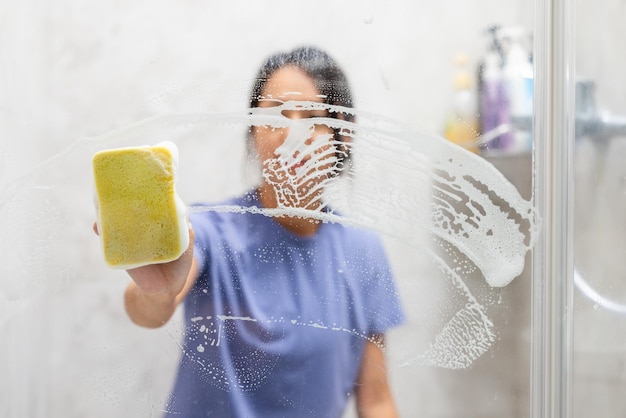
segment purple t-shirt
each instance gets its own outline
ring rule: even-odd
[[[282,228],[273,218],[250,212],[207,211],[189,214],[195,233],[195,253],[200,265],[200,276],[184,302],[186,328],[182,357],[175,385],[167,407],[166,417],[340,417],[352,392],[359,368],[365,341],[368,336],[383,333],[402,322],[404,318],[396,288],[380,241],[373,233],[332,223],[322,223],[317,233],[310,237],[299,237]],[[261,207],[254,192],[223,204],[248,207]]]

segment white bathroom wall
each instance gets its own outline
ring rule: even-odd
[[[532,26],[533,2],[483,0],[461,1],[323,1],[304,3],[284,0],[262,1],[121,1],[101,2],[25,0],[0,6],[0,142],[4,150],[0,155],[1,274],[0,292],[0,417],[98,417],[157,416],[167,395],[179,354],[180,324],[178,317],[162,330],[142,330],[128,323],[120,299],[127,280],[123,273],[106,268],[101,259],[98,240],[90,230],[94,217],[88,155],[97,147],[87,140],[127,126],[157,113],[188,106],[203,110],[236,110],[246,98],[248,83],[263,58],[274,51],[310,43],[327,49],[343,65],[352,83],[358,109],[399,120],[414,129],[439,134],[451,100],[454,59],[458,53],[467,53],[474,64],[486,48],[485,28],[492,24]],[[501,303],[493,312],[501,332],[500,342],[470,370],[452,370],[424,367],[400,367],[393,359],[405,356],[413,338],[419,340],[420,327],[408,328],[390,337],[391,374],[402,416],[458,417],[525,416],[528,398],[528,297],[527,277],[509,291],[500,291]],[[180,190],[186,202],[235,194],[243,183],[243,131],[235,127],[215,128],[216,138],[189,138],[181,148],[181,160],[203,162],[181,167],[181,176],[207,178],[197,184],[186,182]],[[433,325],[431,316],[446,308],[434,305],[436,287],[414,280],[423,270],[423,260],[405,247],[389,239],[389,251],[415,325]],[[157,134],[127,140],[152,142]],[[225,172],[234,173],[238,186],[233,186]],[[519,180],[527,188],[529,176]]]
[[[600,5],[588,0],[576,0],[576,72],[578,78],[590,80],[596,82],[597,94],[596,100],[600,111],[610,111],[623,115],[626,108],[626,97],[619,75],[624,73],[626,65],[626,58],[615,49],[614,45],[622,39],[626,30],[622,24],[626,13],[626,4],[619,0],[607,0]]]

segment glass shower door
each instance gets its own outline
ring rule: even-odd
[[[494,26],[536,28],[532,2],[487,0],[428,2],[323,1],[302,5],[286,0],[170,3],[141,1],[128,5],[62,0],[52,5],[32,0],[0,8],[1,60],[0,153],[0,255],[0,416],[12,418],[161,416],[183,351],[183,325],[180,312],[163,329],[147,330],[132,325],[124,312],[122,296],[129,277],[105,266],[92,225],[94,219],[91,156],[103,148],[174,140],[180,149],[180,192],[187,203],[207,199],[215,201],[246,190],[249,158],[244,140],[251,118],[247,112],[249,87],[257,66],[268,53],[313,43],[330,51],[343,66],[355,90],[358,127],[354,129],[355,165],[329,201],[352,216],[337,221],[357,223],[380,234],[392,265],[408,321],[389,333],[385,347],[392,390],[401,416],[502,418],[531,416],[532,270],[529,250],[537,239],[532,182],[531,152],[481,152],[465,150],[443,138],[454,95],[456,66],[464,55],[472,78],[490,45],[488,29]],[[619,346],[613,336],[610,343],[575,351],[577,356],[592,359],[601,348],[617,355]],[[620,182],[606,181],[602,199],[617,198]],[[598,289],[588,264],[580,263],[588,283]],[[605,179],[620,166],[615,160],[606,161]],[[592,375],[579,367],[581,382],[594,382]],[[269,361],[254,375],[263,384]],[[594,302],[587,311],[591,315],[606,315]],[[619,355],[605,367],[615,373]],[[486,141],[484,132],[474,132],[473,139]],[[587,300],[580,298],[582,324]],[[345,416],[357,415],[351,403]],[[283,322],[301,326],[296,317]],[[619,156],[618,147],[605,154]]]
[[[584,417],[592,414],[605,417],[620,417],[626,415],[626,405],[623,394],[626,389],[626,377],[624,366],[626,362],[626,269],[622,259],[626,253],[626,96],[626,89],[622,81],[626,63],[623,55],[613,48],[626,34],[623,23],[626,16],[625,3],[618,1],[592,2],[585,0],[577,0],[576,39],[576,58],[577,88],[576,107],[574,256],[575,256],[573,321],[572,417]]]

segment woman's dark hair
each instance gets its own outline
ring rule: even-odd
[[[318,91],[323,97],[323,104],[353,108],[353,99],[347,79],[344,73],[333,58],[325,52],[315,47],[301,47],[290,51],[277,53],[267,58],[260,68],[254,81],[250,97],[250,108],[258,107],[266,83],[276,71],[286,66],[293,66],[301,70],[311,78]],[[330,110],[329,117],[348,121],[355,121],[354,113],[335,111]],[[349,157],[349,147],[342,147],[337,149],[338,166],[344,165]],[[340,142],[344,142],[345,138],[340,134],[340,129],[335,129],[335,139]]]

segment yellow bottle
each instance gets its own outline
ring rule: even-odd
[[[444,132],[445,138],[454,143],[472,152],[477,153],[478,149],[477,139],[479,136],[479,127],[477,113],[477,104],[471,76],[466,67],[468,61],[466,55],[461,55],[456,59],[457,71],[454,80],[454,96],[452,106],[452,110],[446,121]]]

